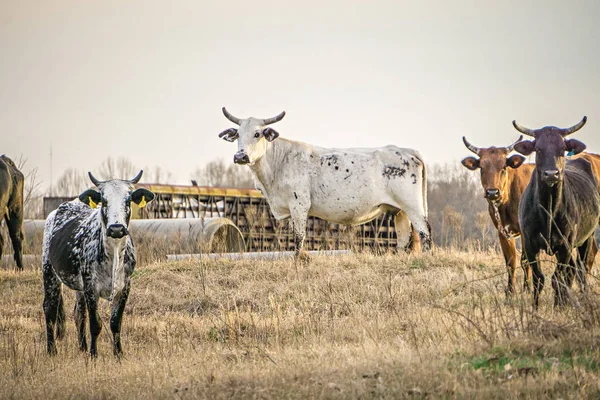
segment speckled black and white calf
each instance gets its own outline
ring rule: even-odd
[[[238,151],[234,156],[235,163],[249,166],[254,176],[256,185],[269,202],[271,211],[277,219],[292,218],[296,237],[296,251],[300,256],[305,236],[307,216],[315,216],[328,221],[349,225],[361,224],[372,220],[383,212],[395,213],[395,222],[399,249],[405,249],[411,238],[411,224],[419,236],[423,249],[428,250],[431,245],[431,232],[427,217],[426,167],[420,154],[412,149],[390,146],[366,149],[362,148],[330,149],[280,138],[278,133],[268,125],[279,121],[284,117],[285,111],[274,118],[262,119],[253,118],[241,119],[233,116],[223,107],[224,116],[240,127],[227,129],[218,136],[227,141],[238,141]]]
[[[55,339],[63,336],[65,328],[65,316],[61,291],[61,283],[76,291],[75,319],[78,331],[79,344],[81,351],[87,351],[85,321],[88,313],[91,339],[90,355],[97,356],[97,338],[100,333],[102,325],[97,309],[98,299],[102,297],[112,302],[110,326],[113,336],[113,351],[116,356],[122,352],[120,334],[122,317],[130,289],[130,277],[135,267],[136,257],[133,242],[127,230],[131,213],[130,205],[132,201],[142,207],[154,198],[154,194],[145,188],[134,189],[134,184],[138,182],[142,175],[141,171],[133,180],[119,180],[99,181],[89,172],[90,179],[96,187],[85,191],[75,200],[62,204],[48,216],[45,225],[43,244],[42,267],[44,290],[43,308],[46,320],[47,348],[50,355],[56,352]]]

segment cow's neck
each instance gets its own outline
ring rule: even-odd
[[[103,247],[103,253],[106,258],[104,263],[111,265],[112,269],[112,288],[111,299],[117,298],[121,293],[125,285],[124,255],[127,242],[127,236],[120,239],[116,239],[108,238],[106,234],[106,227],[102,220],[101,213],[99,215],[101,221],[100,225]]]
[[[543,182],[539,176],[538,176],[536,180],[536,188],[540,201],[540,205],[546,209],[552,216],[555,210],[561,205],[563,201],[564,186],[564,178],[554,185],[555,186],[550,187]]]
[[[269,200],[269,191],[274,185],[274,183],[278,178],[280,176],[286,172],[285,156],[289,154],[294,142],[292,142],[283,138],[279,138],[267,144],[267,149],[264,155],[252,165],[251,164],[250,168],[256,179],[262,186],[263,195]]]

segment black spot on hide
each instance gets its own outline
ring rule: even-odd
[[[400,167],[389,165],[387,165],[383,170],[383,176],[389,179],[399,177],[404,177],[405,173],[406,173],[406,169]]]
[[[337,155],[329,155],[327,156],[322,156],[321,159],[321,165],[323,165],[326,161],[328,166],[331,166],[331,164],[337,164],[338,160],[338,159]]]
[[[417,183],[417,179],[416,174],[412,173],[414,174],[411,174],[412,179],[413,177],[413,182],[411,183],[415,184]]]
[[[295,191],[294,194],[294,195],[297,200],[298,198],[298,197]]]

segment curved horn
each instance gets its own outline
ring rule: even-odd
[[[139,170],[141,171],[131,180],[129,182],[133,184],[137,184],[141,178],[143,173],[143,170]]]
[[[582,120],[577,124],[569,128],[562,129],[561,135],[564,137],[577,131],[582,128],[585,124],[587,120],[587,116],[584,116]]]
[[[286,114],[284,110],[283,112],[282,112],[276,116],[271,118],[263,119],[263,125],[267,125],[280,121],[285,115]]]
[[[103,181],[100,181],[93,176],[91,172],[88,172],[89,177],[93,184],[98,187],[102,182]]]
[[[234,116],[227,111],[225,107],[222,107],[222,111],[225,117],[235,124],[240,125],[240,118],[238,118]]]
[[[513,120],[513,126],[520,132],[529,136],[534,137],[535,137],[535,130],[530,129],[522,126],[517,123],[516,120]]]
[[[462,138],[465,145],[469,150],[478,155],[480,150],[479,148],[473,145],[469,142],[468,141],[464,135]]]
[[[513,151],[515,145],[523,139],[523,135],[520,135],[520,136],[515,142],[510,145],[505,147],[506,151],[509,152]]]

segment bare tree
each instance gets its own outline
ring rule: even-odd
[[[233,164],[227,165],[222,158],[208,162],[204,168],[199,167],[192,175],[192,179],[196,180],[200,186],[225,187],[250,188],[254,188],[254,182],[251,173],[248,168]]]
[[[27,159],[21,155],[16,163],[17,167],[24,175],[23,205],[24,209],[24,219],[32,219],[43,218],[43,196],[41,193],[41,186],[42,182],[39,178],[37,167],[27,170],[26,169]]]
[[[91,183],[85,172],[72,168],[67,168],[57,181],[56,185],[53,186],[53,191],[52,196],[75,196],[77,195],[87,188],[91,186]]]
[[[152,167],[144,167],[144,174],[141,181],[144,183],[148,183],[167,184],[173,181],[173,177],[172,173],[166,170],[159,166]]]
[[[139,171],[139,169],[136,169],[132,162],[128,159],[124,157],[120,157],[116,159],[112,157],[107,157],[101,164],[98,170],[98,175],[93,174],[102,180],[117,179],[130,179],[136,175]]]

